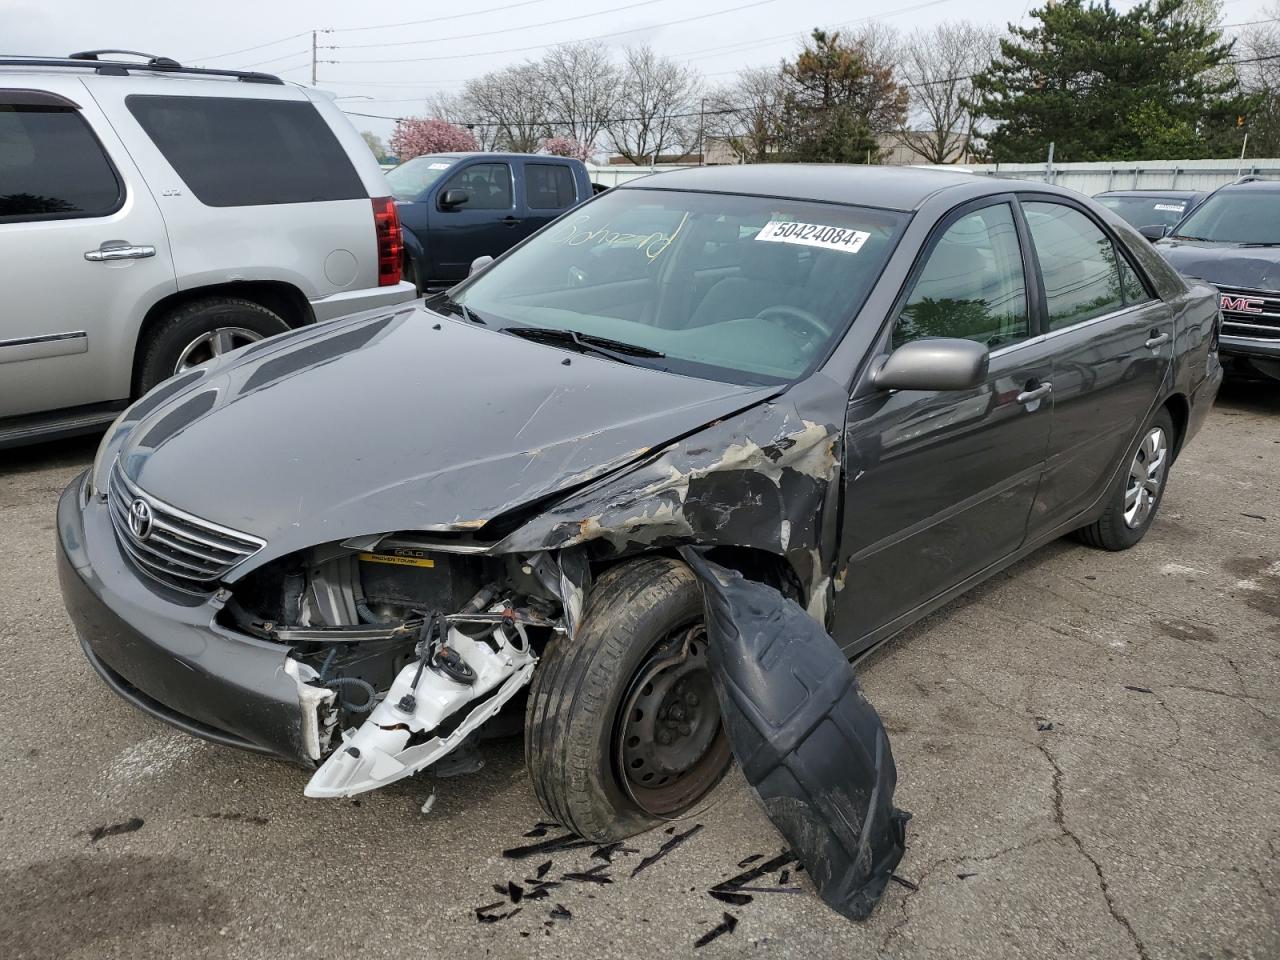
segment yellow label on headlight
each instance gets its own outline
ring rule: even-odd
[[[368,562],[384,563],[396,565],[405,565],[426,568],[434,568],[435,564],[434,560],[427,557],[396,554],[380,554],[368,552],[362,552],[357,555],[361,561]]]

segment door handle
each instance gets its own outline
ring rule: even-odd
[[[148,258],[156,255],[156,247],[149,245],[139,245],[131,244],[125,241],[114,240],[102,243],[98,249],[84,252],[84,259],[93,262],[98,262]]]
[[[1024,405],[1032,403],[1041,399],[1048,395],[1052,390],[1052,384],[1049,382],[1042,382],[1039,386],[1019,393],[1016,397],[1017,402]]]
[[[512,216],[508,216],[503,218],[501,222],[508,227],[512,227],[522,222],[523,221]]]
[[[1145,347],[1153,349],[1162,345],[1170,339],[1169,333],[1162,333],[1152,330],[1150,338],[1145,341]]]

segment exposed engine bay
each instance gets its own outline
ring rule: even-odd
[[[319,766],[304,792],[311,797],[344,797],[375,789],[422,770],[458,748],[517,695],[530,680],[540,652],[555,632],[570,633],[579,616],[589,568],[574,550],[520,557],[453,552],[420,538],[395,536],[325,545],[268,564],[234,586],[220,617],[228,627],[290,647],[285,669],[298,684],[306,752]]]

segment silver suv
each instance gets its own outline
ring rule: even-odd
[[[287,329],[411,299],[415,288],[401,279],[403,248],[396,207],[379,166],[351,124],[327,96],[265,74],[185,68],[172,60],[121,51],[92,51],[61,59],[0,57],[0,263],[4,263],[0,320],[0,447],[93,429],[112,420],[130,399],[189,366]],[[141,60],[104,59],[105,54],[129,55]]]

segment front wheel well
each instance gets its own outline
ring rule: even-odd
[[[737,571],[747,579],[763,583],[776,589],[786,597],[804,605],[805,589],[802,579],[787,559],[781,556],[759,548],[727,545],[710,547],[708,554],[709,559],[720,565]],[[663,556],[683,562],[676,550],[661,550],[653,553],[628,556],[613,562],[593,564],[593,576],[598,577],[608,567],[649,556]]]
[[[293,329],[316,321],[310,303],[302,292],[290,284],[278,281],[234,281],[178,291],[156,302],[147,312],[140,326],[135,344],[131,382],[133,395],[137,395],[146,343],[158,325],[172,312],[196,301],[224,297],[252,301],[274,313]]]

